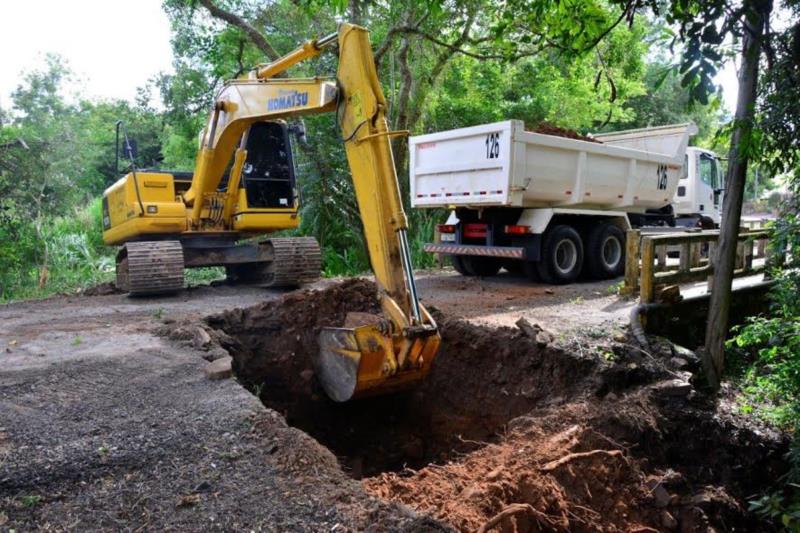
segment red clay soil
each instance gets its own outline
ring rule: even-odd
[[[573,130],[559,127],[547,122],[541,122],[532,127],[527,125],[526,124],[526,129],[531,132],[579,140],[596,143],[602,143],[602,142],[591,137],[585,136]]]
[[[443,466],[429,466],[417,472],[387,473],[362,481],[368,492],[384,499],[402,502],[418,511],[431,514],[462,531],[490,530],[493,526],[503,531],[627,531],[658,522],[659,511],[647,493],[644,475],[633,460],[607,442],[589,450],[586,442],[598,440],[587,425],[575,422],[585,412],[585,406],[572,405],[547,418],[524,421],[506,435],[504,439]]]
[[[716,528],[747,531],[773,529],[747,512],[745,499],[770,482],[783,467],[778,446],[765,454],[763,439],[741,427],[726,426],[708,412],[698,413],[675,396],[677,390],[671,382],[662,382],[645,387],[620,398],[574,403],[535,411],[511,421],[501,439],[442,465],[431,465],[417,471],[389,472],[361,481],[368,492],[378,497],[408,505],[415,510],[432,515],[462,531],[528,532],[533,531],[712,531]],[[694,422],[671,433],[667,415],[672,409],[691,413]],[[704,451],[687,443],[695,438]],[[697,468],[707,471],[698,476]]]

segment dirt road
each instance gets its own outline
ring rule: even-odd
[[[334,456],[283,421],[233,380],[209,381],[202,372],[206,362],[194,350],[174,344],[154,333],[167,322],[274,298],[279,294],[258,290],[223,287],[191,290],[179,297],[136,301],[119,295],[59,298],[0,307],[0,488],[0,528],[73,530],[204,529],[334,530],[338,523],[362,528],[375,523],[383,528],[414,529],[420,524],[411,513],[366,496],[359,484],[340,472]],[[306,466],[301,456],[287,463],[285,455],[299,448],[314,450],[314,477],[299,475]]]
[[[685,363],[629,349],[622,332],[630,303],[610,295],[605,283],[546,288],[510,278],[470,280],[448,273],[421,273],[419,287],[427,304],[437,309],[446,345],[428,382],[416,392],[341,408],[305,391],[297,358],[310,348],[300,325],[319,323],[325,313],[343,312],[353,293],[371,295],[369,283],[326,280],[317,284],[318,293],[289,294],[228,286],[196,288],[172,298],[130,299],[121,295],[64,297],[0,306],[0,528],[67,530],[126,530],[408,531],[473,530],[505,511],[496,524],[534,531],[544,523],[550,529],[586,529],[588,523],[610,531],[642,526],[669,529],[754,523],[742,500],[779,475],[783,437],[734,418],[698,395],[686,381]],[[209,380],[205,374],[206,360],[225,354],[233,354],[239,380]],[[509,327],[521,316],[552,331],[555,338],[544,344]],[[568,459],[553,467],[554,460],[603,449],[582,466],[594,481],[578,484]],[[703,428],[695,448],[684,446],[683,435],[691,428]],[[276,323],[298,341],[272,342]],[[281,389],[279,371],[291,370],[291,387]],[[619,497],[597,496],[604,486]]]

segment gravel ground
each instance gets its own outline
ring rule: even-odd
[[[225,530],[310,531],[354,529],[436,531],[437,525],[395,504],[388,504],[366,495],[360,485],[341,472],[335,457],[305,434],[286,425],[282,417],[264,407],[234,380],[210,381],[202,370],[207,363],[195,351],[166,341],[152,333],[165,322],[274,298],[279,293],[230,287],[192,289],[179,297],[137,300],[118,295],[90,297],[60,297],[42,301],[10,304],[0,308],[0,517],[0,529],[33,530]],[[311,449],[328,460],[307,463],[300,451]]]

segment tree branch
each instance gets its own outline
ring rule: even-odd
[[[449,43],[423,31],[421,29],[411,26],[399,26],[391,29],[394,34],[399,33],[414,34],[438,46],[449,49],[452,53],[458,53],[480,60],[505,60],[514,61],[525,57],[529,57],[537,54],[541,52],[540,48],[529,50],[512,55],[494,54],[484,54],[465,49],[461,46],[469,40],[458,40],[459,44]]]
[[[419,28],[430,15],[430,11],[427,11],[417,22],[410,24],[394,26],[388,31],[386,36],[383,41],[382,45],[375,51],[374,58],[376,67],[379,67],[382,58],[391,47],[395,38],[398,34],[403,33],[402,28],[411,27]]]
[[[235,14],[221,8],[216,5],[210,0],[198,0],[199,3],[206,8],[213,17],[224,21],[231,25],[236,27],[243,31],[250,39],[272,62],[281,56],[267,40],[262,33],[242,18]]]

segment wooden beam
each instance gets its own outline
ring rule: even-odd
[[[641,255],[642,259],[641,274],[640,303],[652,303],[654,298],[655,243],[651,237],[646,237],[642,239],[642,248]]]
[[[628,230],[626,236],[626,255],[625,278],[623,293],[628,294],[634,293],[638,289],[640,272],[639,268],[641,231],[637,230]]]

